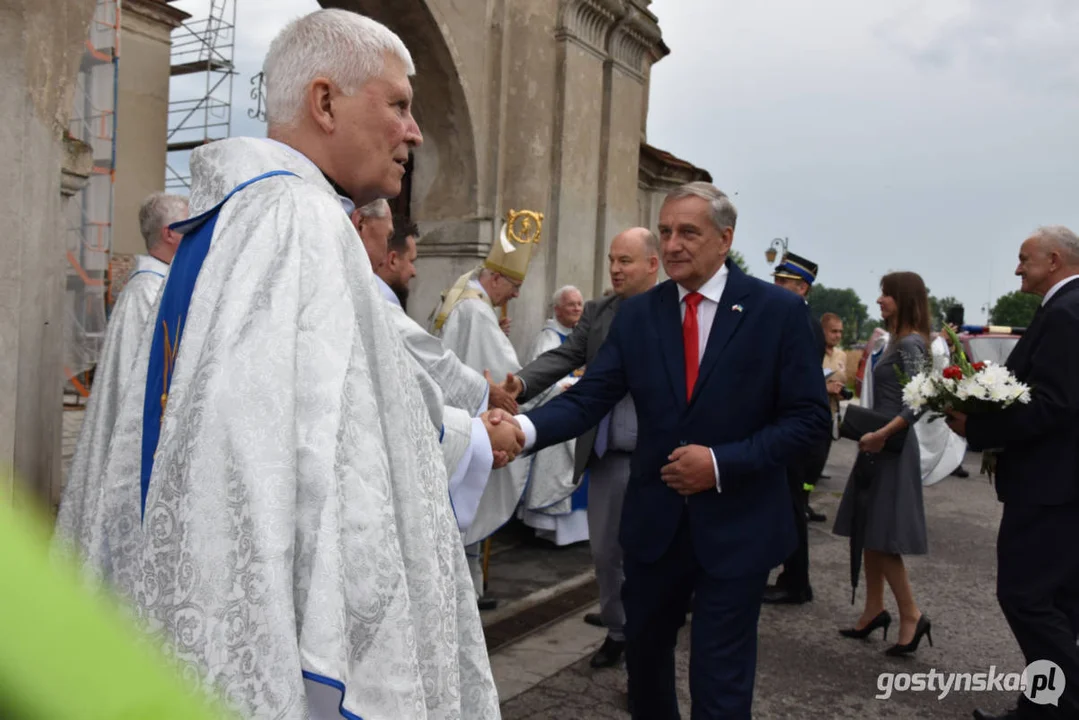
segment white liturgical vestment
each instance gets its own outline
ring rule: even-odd
[[[453,305],[439,335],[445,348],[455,353],[467,366],[480,373],[489,370],[496,381],[518,372],[521,367],[514,348],[500,326],[496,312],[489,298],[478,281],[473,279],[468,287],[473,293]],[[523,495],[527,481],[527,458],[519,458],[505,467],[492,472],[471,526],[462,534],[465,545],[470,545],[486,538],[511,519]]]
[[[544,449],[527,459],[529,479],[519,513],[522,520],[537,531],[538,535],[558,545],[566,545],[588,540],[587,509],[582,503],[575,509],[576,494],[555,498],[550,497],[550,491],[560,494],[574,487],[575,457],[575,439],[563,443]],[[559,346],[573,330],[550,317],[535,339],[529,357],[529,363],[546,352]],[[527,412],[542,405],[562,393],[565,388],[576,383],[579,377],[571,374],[555,383],[520,408],[522,412]],[[547,482],[536,482],[545,478]]]
[[[168,264],[148,255],[140,255],[112,309],[101,354],[96,366],[93,383],[63,492],[56,524],[56,536],[62,543],[78,547],[81,562],[89,574],[107,582],[111,581],[114,559],[123,551],[132,549],[130,543],[109,543],[105,533],[105,519],[118,517],[124,510],[112,502],[117,498],[105,494],[100,482],[123,393],[129,386],[133,366],[142,342],[147,339],[154,307],[168,271]],[[135,508],[132,504],[125,511],[130,519]]]
[[[233,138],[201,147],[192,153],[192,217],[215,206],[237,185],[274,170],[296,174],[263,179],[236,194],[222,207],[186,313],[146,495],[138,552],[120,587],[149,631],[161,638],[188,674],[231,704],[241,717],[292,720],[341,716],[374,720],[396,718],[498,718],[500,713],[472,585],[448,491],[447,462],[412,360],[390,321],[363,246],[329,182],[310,161],[265,139]],[[143,409],[150,344],[144,341],[116,423],[104,479],[106,489],[132,486],[139,503]]]

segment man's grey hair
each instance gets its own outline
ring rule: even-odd
[[[574,291],[581,294],[579,289],[571,285],[567,285],[558,289],[552,296],[551,303],[552,307],[558,307],[562,302],[564,295],[569,292]]]
[[[1079,237],[1067,227],[1061,225],[1042,226],[1035,231],[1034,236],[1040,239],[1044,249],[1058,250],[1069,264],[1079,264]]]
[[[708,201],[711,207],[711,219],[717,229],[722,230],[729,227],[733,230],[736,226],[737,216],[737,210],[726,194],[710,183],[699,181],[683,185],[670,192],[666,197],[666,201],[676,200],[691,197],[697,197]]]
[[[359,208],[359,212],[362,217],[380,219],[388,217],[391,211],[388,201],[381,198]]]
[[[385,26],[365,16],[339,9],[322,9],[292,21],[272,41],[263,65],[264,79],[266,87],[267,122],[270,127],[294,125],[302,116],[307,89],[316,78],[323,77],[334,83],[347,95],[352,95],[369,80],[383,74],[387,55],[399,57],[410,77],[416,71],[408,49],[400,38]]]
[[[161,240],[161,230],[171,224],[186,219],[189,208],[189,201],[187,197],[161,192],[156,192],[144,199],[140,206],[138,213],[138,219],[141,233],[144,239],[147,250],[151,251]]]

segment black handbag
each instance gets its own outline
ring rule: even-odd
[[[854,404],[849,404],[846,409],[840,429],[840,436],[857,442],[867,433],[878,431],[892,421],[895,416],[883,414]],[[889,452],[900,453],[903,449],[909,429],[908,427],[892,435],[885,443],[884,450]]]

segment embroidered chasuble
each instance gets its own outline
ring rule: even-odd
[[[115,494],[135,511],[105,520],[108,541],[132,544],[131,560],[113,573],[113,584],[191,678],[230,704],[243,717],[294,720],[325,717],[494,719],[500,714],[474,593],[449,492],[443,422],[434,423],[441,391],[421,388],[414,363],[390,320],[362,244],[329,183],[308,159],[272,141],[238,137],[202,146],[192,154],[191,218],[156,312],[152,333],[143,339],[121,404],[105,465],[102,492]],[[211,227],[201,258],[188,250],[203,239]]]

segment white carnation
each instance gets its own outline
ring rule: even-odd
[[[930,398],[934,397],[936,393],[936,388],[934,382],[926,373],[922,372],[914,376],[903,388],[903,403],[913,410],[917,411],[922,409]]]

